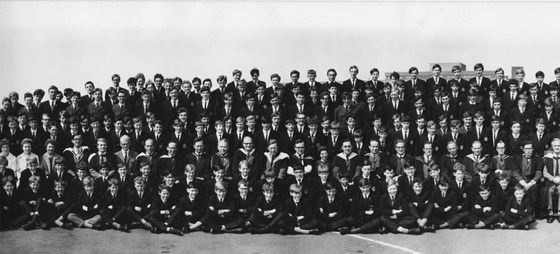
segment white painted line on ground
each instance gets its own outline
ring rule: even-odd
[[[364,240],[376,243],[382,245],[397,249],[410,253],[415,254],[423,254],[421,253],[416,251],[403,247],[380,241],[364,237],[357,235],[349,234],[345,236],[349,236]]]

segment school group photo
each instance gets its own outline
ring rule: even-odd
[[[368,69],[370,80],[358,80],[359,67],[353,65],[344,70],[329,69],[325,74],[312,69],[262,77],[258,68],[239,70],[212,78],[165,77],[161,74],[146,75],[141,73],[122,80],[118,73],[107,77],[113,85],[104,91],[88,80],[82,87],[45,87],[19,94],[15,91],[5,95],[0,112],[0,173],[2,184],[0,197],[0,235],[17,230],[48,230],[54,227],[71,230],[123,231],[147,230],[155,234],[172,234],[180,236],[196,231],[212,234],[322,234],[335,231],[340,234],[423,234],[456,229],[482,230],[509,229],[534,230],[535,223],[559,224],[560,156],[559,110],[560,68],[551,71],[554,80],[546,84],[544,71],[529,74],[518,68],[513,77],[506,79],[502,68],[495,69],[493,80],[484,76],[484,64],[478,63],[471,67],[476,76],[465,80],[460,66],[452,66],[453,78],[444,79],[439,63],[432,66],[432,77],[422,81],[417,67],[411,67],[405,77],[393,71],[386,81],[377,68]],[[536,83],[525,83],[525,75],[535,75]]]

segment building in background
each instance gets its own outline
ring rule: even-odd
[[[462,72],[462,77],[467,80],[475,76],[475,70],[467,70],[465,64],[458,62],[452,63],[438,63],[442,67],[442,71],[440,76],[448,80],[454,78],[452,71],[452,67],[457,65],[461,67]],[[427,71],[419,71],[418,78],[425,80],[432,77],[432,68],[436,63],[430,63]],[[396,71],[400,74],[401,80],[405,81],[410,79],[410,75],[407,70],[405,71]],[[511,75],[509,76],[505,73],[505,80],[515,76],[514,74],[516,70],[524,68],[521,66],[512,66],[511,69]],[[495,78],[494,70],[487,69],[484,72],[483,76],[490,78],[491,80]],[[389,78],[392,72],[386,72],[385,75],[387,81]]]

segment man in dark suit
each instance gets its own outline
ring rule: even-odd
[[[385,110],[385,118],[384,122],[387,126],[387,128],[393,128],[393,121],[392,119],[395,114],[404,114],[406,111],[407,107],[408,107],[406,102],[399,100],[399,90],[395,88],[393,89],[392,89],[390,94],[391,100],[387,102],[383,105],[383,109]]]
[[[355,89],[359,91],[360,96],[359,97],[362,101],[365,95],[365,83],[364,81],[357,78],[359,71],[358,67],[355,65],[353,65],[349,67],[350,78],[344,81],[342,85],[342,89],[341,93],[347,92],[351,92]]]
[[[491,82],[489,78],[483,76],[484,68],[483,64],[482,63],[478,63],[474,65],[475,77],[474,77],[469,80],[469,84],[473,87],[477,88],[478,92],[483,96],[486,97],[488,96],[488,92],[490,85]]]
[[[58,117],[58,111],[63,110],[59,107],[60,102],[56,100],[56,95],[58,92],[58,88],[55,86],[50,86],[48,90],[49,96],[49,100],[42,102],[38,107],[38,115],[47,114],[53,119]]]
[[[411,79],[405,82],[404,85],[405,86],[404,95],[405,100],[409,101],[410,100],[414,97],[414,92],[418,89],[421,91],[424,99],[425,100],[429,99],[428,94],[429,94],[427,90],[426,83],[423,79],[418,79],[418,75],[419,71],[416,67],[411,67],[408,72],[411,76]]]
[[[447,81],[444,78],[440,77],[442,70],[441,66],[438,64],[436,64],[432,66],[432,70],[433,76],[426,80],[427,92],[428,96],[426,97],[431,97],[432,95],[432,91],[433,91],[435,87],[437,87],[439,91],[443,91],[447,85]]]

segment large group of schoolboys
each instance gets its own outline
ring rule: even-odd
[[[259,79],[259,69],[251,69],[249,83],[243,79],[241,70],[233,70],[233,81],[228,83],[226,76],[218,76],[216,90],[211,79],[165,78],[159,73],[149,80],[141,73],[127,80],[128,90],[120,85],[120,75],[112,75],[113,85],[104,92],[90,81],[85,83],[85,93],[51,86],[46,93],[41,89],[23,95],[23,103],[19,103],[19,93],[13,92],[4,98],[0,115],[0,176],[2,183],[0,194],[0,231],[12,229],[87,228],[102,230],[113,229],[125,232],[140,228],[156,233],[184,234],[192,231],[244,233],[318,234],[329,231],[347,233],[392,233],[420,234],[444,228],[495,229],[527,229],[537,218],[552,223],[559,221],[560,157],[559,111],[560,67],[555,70],[556,80],[546,85],[543,72],[536,72],[536,83],[526,83],[524,70],[518,70],[513,79],[505,80],[503,68],[496,69],[494,81],[484,76],[483,64],[474,65],[476,76],[468,80],[462,78],[459,65],[452,68],[454,77],[448,80],[440,76],[442,69],[438,63],[432,67],[433,77],[421,81],[416,67],[410,68],[406,83],[393,71],[388,82],[379,81],[379,69],[370,70],[371,81],[357,79],[358,67],[349,67],[350,78],[338,84],[336,69],[327,70],[327,82],[319,83],[314,69],[307,72],[308,82],[299,83],[300,72],[290,72],[290,82],[282,84],[279,74],[272,74],[270,86]]]

